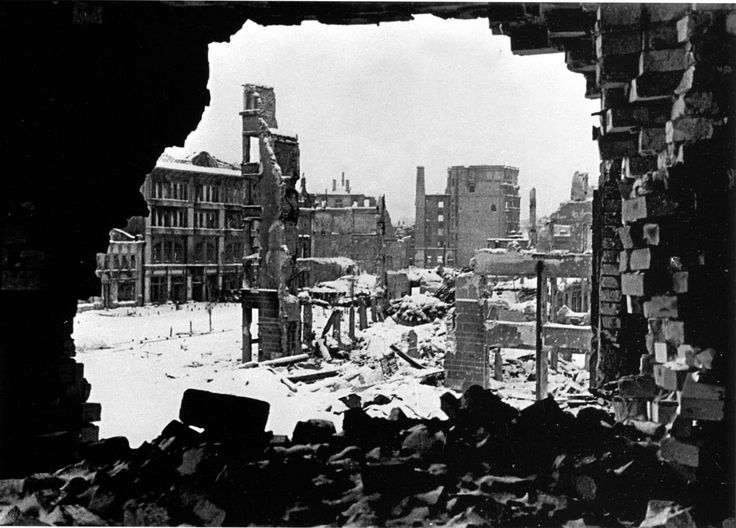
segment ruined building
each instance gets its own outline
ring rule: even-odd
[[[332,192],[314,196],[309,195],[305,190],[302,194],[299,216],[299,257],[303,259],[323,259],[337,257],[345,257],[350,259],[357,265],[357,269],[369,273],[378,273],[379,268],[394,270],[403,268],[408,265],[404,243],[398,240],[395,234],[390,215],[383,199],[350,192],[350,180],[345,178],[343,173],[341,181],[333,180]],[[385,233],[379,234],[379,226],[383,226]]]
[[[143,228],[141,235],[143,255],[117,256],[122,251],[130,251],[130,242],[111,239],[107,254],[98,254],[98,274],[102,282],[103,307],[110,308],[119,305],[121,301],[134,301],[138,304],[149,303],[199,301],[222,298],[242,285],[242,263],[244,247],[244,229],[243,210],[244,182],[239,170],[230,164],[220,161],[205,151],[185,160],[177,160],[165,154],[160,157],[152,171],[147,175],[141,190],[150,211],[150,215],[129,220],[129,224],[141,224]],[[133,268],[143,273],[123,271],[117,267],[118,263],[126,270]]]
[[[140,305],[144,304],[144,254],[145,242],[141,234],[134,235],[118,228],[110,230],[110,241],[106,253],[98,253],[96,274],[101,280],[101,307],[110,308],[121,306]]]
[[[592,322],[598,384],[642,371],[676,397],[676,419],[692,437],[666,438],[670,450],[657,450],[680,463],[677,470],[700,477],[718,467],[732,487],[712,504],[721,518],[733,516],[733,437],[734,365],[733,222],[734,140],[733,69],[736,40],[736,9],[730,4],[478,4],[390,3],[379,8],[365,3],[276,5],[272,3],[223,3],[177,7],[170,3],[48,3],[0,5],[0,32],[5,70],[14,73],[12,82],[2,83],[4,109],[2,134],[7,174],[27,174],[28,167],[50,167],[25,178],[2,179],[0,319],[4,323],[0,343],[0,473],[18,477],[71,461],[79,446],[96,435],[89,425],[100,417],[87,402],[89,391],[72,337],[77,300],[99,292],[95,255],[109,244],[109,230],[135,215],[146,215],[146,205],[138,190],[164,147],[183,144],[208,104],[208,45],[228,40],[248,19],[262,25],[299,23],[305,20],[363,24],[404,20],[426,12],[445,18],[486,18],[492,34],[506,35],[515,54],[563,52],[567,68],[586,77],[586,97],[601,99],[601,123],[596,132],[602,163],[598,189],[594,192]],[[456,295],[466,313],[465,338],[484,343],[484,316],[467,311],[478,304],[473,291]],[[457,373],[476,374],[489,362],[482,345],[466,356],[458,344]],[[290,217],[288,211],[261,223],[273,233],[271,252],[276,259]],[[288,179],[267,201],[279,209],[290,188]],[[690,490],[712,495],[711,482],[698,480]],[[677,358],[690,362],[686,370],[675,371],[668,360]],[[540,78],[537,86],[540,96],[557,87]],[[488,380],[467,375],[466,383]],[[119,153],[110,164],[111,146]]]
[[[590,187],[588,173],[575,172],[572,180],[571,191],[571,199],[560,204],[557,210],[552,213],[537,233],[538,241],[536,245],[538,252],[564,251],[574,253],[584,253],[592,250],[593,189]]]
[[[299,193],[295,186],[300,174],[300,154],[297,136],[280,131],[276,119],[276,100],[273,88],[245,83],[243,87],[242,134],[243,144],[242,176],[245,182],[244,219],[246,232],[244,269],[246,288],[243,294],[243,359],[250,359],[251,351],[250,325],[252,308],[258,309],[259,343],[259,357],[264,360],[294,354],[299,348],[300,324],[300,309],[296,296],[296,262],[298,246]]]
[[[426,194],[424,167],[417,167],[415,209],[416,215],[415,250],[414,265],[418,267],[431,267],[443,264],[460,267],[467,265],[477,249],[486,247],[489,238],[520,237],[520,202],[518,180],[519,168],[504,165],[481,165],[468,167],[458,166],[449,167],[445,194]]]

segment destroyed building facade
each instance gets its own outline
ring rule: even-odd
[[[382,270],[397,270],[407,266],[405,241],[397,239],[389,212],[382,197],[370,197],[363,194],[351,193],[350,180],[345,178],[344,172],[339,182],[333,178],[332,192],[314,196],[308,195],[305,190],[300,197],[301,205],[299,213],[299,259],[326,259],[340,257],[351,259],[356,265],[356,270],[374,274]]]
[[[545,222],[542,228],[537,228],[537,250],[542,252],[561,251],[576,253],[584,253],[592,251],[593,190],[589,183],[589,174],[576,171],[573,176],[571,188],[571,197],[568,201],[561,203],[557,210],[553,212]]]
[[[520,237],[520,201],[518,181],[519,169],[508,165],[478,165],[474,166],[453,166],[448,169],[445,194],[426,194],[424,167],[417,167],[415,209],[415,240],[414,265],[418,267],[430,267],[441,265],[460,267],[467,266],[477,249],[487,247],[488,239]]]

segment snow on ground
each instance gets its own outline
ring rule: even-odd
[[[370,414],[381,416],[398,406],[410,417],[418,413],[426,417],[445,417],[439,407],[439,396],[445,389],[418,384],[416,370],[400,361],[400,371],[386,381],[383,377],[376,357],[357,363],[349,361],[323,363],[319,368],[338,368],[342,375],[311,384],[297,383],[297,392],[293,392],[282,380],[288,373],[286,368],[241,368],[241,312],[239,304],[215,304],[212,314],[213,333],[209,333],[209,322],[204,303],[190,303],[176,310],[174,305],[86,312],[76,315],[74,337],[77,347],[77,360],[85,364],[85,376],[92,385],[90,401],[102,403],[101,437],[125,435],[133,447],[158,435],[168,422],[177,418],[182,394],[188,387],[267,400],[272,405],[267,428],[277,434],[291,435],[296,422],[308,418],[330,419],[340,429],[345,405],[338,399],[350,393],[360,393],[364,402],[381,393],[392,398],[389,404],[370,406]],[[391,344],[400,344],[410,328],[389,321],[365,330],[365,340],[377,347],[376,335],[382,335],[381,352],[388,351]],[[414,327],[420,344],[432,340],[435,326],[430,324]],[[325,324],[330,310],[315,306],[313,312],[315,330],[319,331]],[[251,330],[257,334],[257,312]],[[344,380],[356,374],[350,382]],[[190,322],[193,334],[189,336]]]

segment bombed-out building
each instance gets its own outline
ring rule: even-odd
[[[584,253],[592,250],[593,190],[589,183],[589,173],[575,172],[572,180],[570,200],[561,203],[556,211],[551,214],[541,227],[536,227],[538,240],[536,247],[540,252],[563,251],[575,253]]]
[[[306,183],[303,181],[299,214],[299,258],[319,258],[346,257],[352,260],[360,270],[369,273],[377,273],[379,269],[396,270],[407,266],[405,242],[397,239],[389,212],[382,197],[377,198],[350,192],[350,182],[343,174],[340,181],[333,180],[332,192],[321,195],[311,196],[306,192]]]
[[[403,458],[381,456],[365,463],[363,454],[400,426],[349,408],[345,413],[346,436],[328,436],[330,450],[301,447],[286,454],[284,438],[271,438],[266,461],[255,447],[253,461],[219,461],[224,446],[206,440],[246,433],[255,445],[263,438],[269,405],[260,401],[258,420],[232,420],[232,409],[253,417],[256,405],[225,394],[194,409],[191,398],[182,402],[181,422],[173,421],[159,439],[133,451],[115,441],[84,447],[95,438],[101,410],[88,402],[90,391],[72,339],[77,300],[98,292],[95,254],[109,244],[109,229],[147,209],[138,189],[165,146],[183,143],[208,103],[208,45],[226,40],[249,19],[264,25],[317,21],[362,24],[404,20],[426,12],[445,18],[487,18],[490,34],[505,35],[515,55],[563,52],[566,66],[586,79],[585,97],[600,100],[601,122],[595,133],[602,163],[593,201],[592,276],[571,256],[543,263],[546,276],[586,274],[592,278],[592,386],[614,393],[612,404],[625,427],[611,426],[609,413],[581,412],[574,418],[545,395],[511,420],[499,419],[500,397],[475,387],[451,423],[462,450],[438,450],[439,467],[476,460],[485,480],[450,500],[415,508],[408,515],[435,510],[447,515],[437,522],[550,524],[611,523],[639,524],[652,511],[644,526],[730,526],[733,522],[734,316],[734,146],[733,59],[736,46],[736,10],[731,4],[453,4],[415,3],[323,5],[212,4],[183,7],[167,3],[127,4],[61,3],[3,4],[0,22],[6,69],[16,75],[4,85],[3,140],[7,173],[24,174],[30,165],[54,168],[29,178],[3,178],[0,368],[0,467],[5,489],[27,493],[24,510],[4,509],[4,521],[30,524],[49,495],[63,498],[45,518],[69,522],[65,510],[90,516],[79,500],[110,523],[136,523],[329,524],[359,511],[374,515],[367,496],[347,494],[351,510],[330,509],[338,481],[310,471],[335,448],[343,450],[338,471],[356,469],[349,485],[362,479],[384,513],[397,511],[385,498],[407,506],[438,495],[420,486],[425,483],[465,488],[464,470],[437,475]],[[455,350],[444,369],[448,386],[489,385],[490,341],[478,301],[480,269],[457,284]],[[283,229],[292,227],[287,203],[274,193],[265,202],[284,215],[262,214],[274,263],[284,263]],[[78,459],[80,452],[104,458],[94,475],[27,475],[40,471],[54,471]],[[497,487],[519,489],[528,499],[500,504],[483,492]],[[509,459],[525,464],[523,473],[512,479],[488,474],[490,462],[507,476]],[[181,488],[181,472],[200,465],[196,490]],[[621,431],[652,424],[636,444],[624,444]],[[501,429],[521,433],[523,443],[494,445]],[[563,444],[582,448],[577,452],[549,460],[544,456]],[[410,432],[414,440],[431,438],[438,420]],[[478,431],[478,416],[493,436],[463,436],[463,430]],[[347,460],[344,438],[368,448],[348,451],[361,461]],[[499,337],[520,341],[529,336],[525,326]],[[535,85],[541,96],[557,88],[542,77]],[[284,290],[291,271],[286,266],[276,285]],[[545,482],[553,482],[565,495],[550,496]],[[157,491],[130,499],[129,488]],[[123,153],[110,165],[110,144]],[[533,274],[537,263],[532,257],[522,263]],[[75,236],[55,236],[61,225]],[[282,293],[280,309],[293,300]],[[285,475],[282,469],[297,466],[300,471]],[[205,437],[188,425],[205,427]]]
[[[519,169],[506,165],[480,165],[468,167],[456,166],[448,168],[445,194],[426,194],[424,167],[417,167],[415,209],[415,250],[414,265],[418,267],[431,267],[444,264],[461,267],[467,265],[477,249],[486,247],[489,238],[520,237],[520,202],[518,180]]]

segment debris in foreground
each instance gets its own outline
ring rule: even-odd
[[[431,524],[449,526],[598,526],[690,526],[719,523],[718,490],[693,490],[676,470],[657,456],[658,445],[643,437],[636,429],[615,423],[612,416],[597,408],[583,408],[575,416],[562,410],[551,396],[520,411],[506,403],[490,390],[473,385],[459,399],[447,392],[440,403],[450,420],[409,418],[397,408],[386,418],[368,416],[358,397],[350,398],[341,433],[329,420],[305,420],[297,424],[291,438],[264,431],[269,404],[246,398],[195,391],[184,394],[180,419],[204,428],[198,431],[179,421],[172,421],[157,438],[134,450],[113,438],[94,445],[95,455],[51,474],[35,474],[22,479],[0,481],[2,524],[157,525],[350,525],[421,526]],[[232,411],[207,414],[207,406],[222,404]]]

